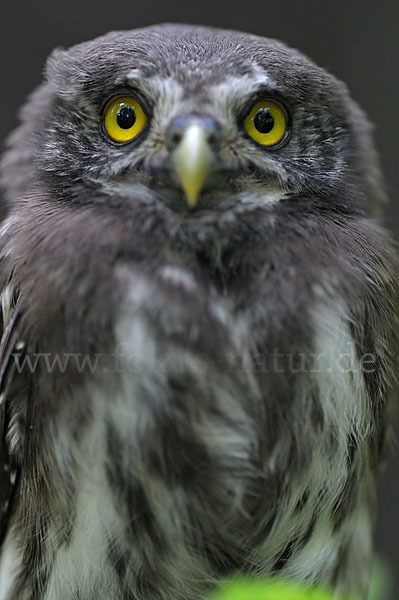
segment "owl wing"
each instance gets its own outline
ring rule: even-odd
[[[19,477],[19,466],[16,459],[13,455],[10,447],[12,443],[11,435],[13,423],[12,416],[12,405],[17,396],[15,385],[18,381],[17,363],[15,359],[19,355],[21,359],[25,351],[25,345],[21,340],[19,329],[20,313],[18,302],[11,308],[7,290],[1,295],[2,305],[2,332],[0,346],[0,549],[3,543],[8,530],[8,526],[14,507],[14,499]]]

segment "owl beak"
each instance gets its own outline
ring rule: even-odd
[[[172,157],[173,166],[178,179],[186,195],[187,203],[190,209],[195,207],[200,193],[211,169],[212,163],[215,157],[208,140],[209,135],[205,128],[199,122],[192,122],[183,130],[181,139],[173,152]]]

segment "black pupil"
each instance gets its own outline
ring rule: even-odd
[[[136,118],[136,114],[133,108],[129,107],[124,107],[119,110],[117,114],[117,122],[119,126],[123,129],[130,129],[135,124]]]
[[[267,108],[260,108],[257,112],[254,118],[254,126],[260,133],[265,134],[269,133],[273,129],[274,125],[274,119]]]

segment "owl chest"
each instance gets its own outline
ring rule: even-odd
[[[266,260],[264,269],[238,265],[216,270],[203,262],[162,260],[147,268],[130,260],[116,261],[110,270],[79,285],[78,277],[68,289],[54,277],[31,297],[30,324],[35,310],[29,348],[34,392],[33,411],[35,429],[48,444],[34,448],[35,469],[27,463],[26,494],[33,494],[50,472],[55,483],[41,498],[40,511],[28,515],[32,530],[48,515],[47,543],[35,550],[48,577],[48,598],[57,597],[73,582],[75,592],[88,597],[91,589],[107,587],[118,598],[125,590],[146,589],[148,599],[167,588],[177,598],[183,573],[196,571],[203,581],[219,572],[233,570],[238,563],[248,570],[255,564],[258,572],[280,572],[308,578],[333,576],[342,547],[341,523],[347,521],[355,533],[368,515],[362,499],[368,485],[361,470],[367,455],[368,406],[342,301],[310,301],[315,298],[310,285],[301,285],[297,277],[278,278]],[[63,320],[78,319],[81,328],[67,329]],[[316,574],[310,541],[320,557]],[[165,574],[164,580],[155,581],[157,571]],[[121,576],[115,565],[125,570]],[[49,311],[43,310],[50,298]]]

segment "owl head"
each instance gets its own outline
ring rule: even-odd
[[[270,210],[278,199],[306,198],[306,206],[317,205],[318,210],[361,211],[379,204],[383,197],[379,171],[370,139],[370,127],[362,112],[350,98],[345,86],[301,54],[277,41],[232,31],[184,25],[161,25],[125,32],[114,32],[67,50],[55,50],[47,62],[44,82],[34,93],[21,115],[21,125],[10,138],[9,147],[2,164],[2,178],[9,203],[26,201],[35,190],[52,202],[80,204],[97,202],[122,205],[139,196],[154,210],[168,210],[183,215],[240,213],[260,208]]]

